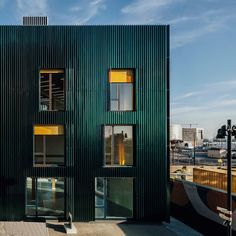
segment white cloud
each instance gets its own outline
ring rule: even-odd
[[[189,92],[185,94],[180,97],[182,99],[191,97],[205,93],[202,91],[196,91],[194,92]]]
[[[204,11],[199,14],[195,15],[183,15],[176,17],[168,19],[167,17],[166,22],[168,22],[168,24],[173,25],[184,23],[192,21],[208,21],[210,17],[214,17],[216,15],[221,15],[225,14],[225,11],[221,10],[209,10],[205,11],[204,13]]]
[[[161,20],[161,14],[162,16],[161,9],[162,9],[167,6],[171,5],[173,3],[177,3],[183,0],[147,0],[149,1],[143,0],[137,0],[127,5],[120,10],[123,15],[120,22],[118,23],[125,24],[152,24],[156,22],[154,21],[158,21]]]
[[[222,88],[224,87],[231,88],[235,88],[236,86],[236,79],[232,80],[226,80],[220,81],[213,83],[208,84],[209,87],[218,87]]]
[[[193,17],[189,19],[194,20],[199,22],[198,26],[190,30],[181,29],[177,32],[179,33],[174,33],[172,36],[171,47],[172,49],[184,46],[185,45],[191,43],[204,36],[210,33],[216,32],[220,30],[220,29],[224,29],[227,28],[227,21],[236,16],[228,14],[227,16],[227,13],[223,11],[208,11],[197,17]],[[185,17],[187,18],[178,18],[171,21],[176,23],[177,24],[184,21],[188,21],[189,17]]]
[[[175,102],[181,100],[185,101],[183,100],[190,98],[202,96],[199,97],[205,99],[203,95],[205,95],[209,98],[211,96],[215,97],[215,99],[220,101],[225,98],[228,97],[229,97],[235,94],[234,92],[236,88],[236,80],[226,80],[224,81],[220,81],[213,83],[211,83],[201,84],[201,89],[197,91],[189,91],[180,96],[174,97],[172,98],[173,102]],[[216,97],[214,96],[217,94],[220,96]]]
[[[228,20],[235,16],[234,12],[229,13],[231,9],[215,9],[213,5],[209,10],[193,11],[190,15],[189,11],[184,11],[180,13],[176,12],[176,8],[180,9],[182,4],[185,7],[192,7],[191,3],[194,2],[183,0],[137,0],[128,5],[121,9],[121,12],[124,16],[121,23],[128,24],[171,24],[171,47],[172,49],[184,46],[185,45],[194,42],[200,38],[210,33],[215,32],[223,28],[227,28],[227,24]]]
[[[174,1],[172,0],[147,0],[149,1],[143,0],[137,0],[139,1],[134,1],[134,2],[128,5],[121,9],[121,12],[127,14],[134,14],[139,15],[137,14],[142,14],[142,15],[151,11],[155,11],[164,6],[171,4]]]
[[[178,107],[171,109],[171,115],[174,116],[181,115],[195,111],[201,111],[206,109],[206,107],[202,106],[197,107],[195,106],[196,107],[192,106],[180,106],[182,107]]]
[[[80,15],[79,16],[75,15],[71,17],[71,23],[76,24],[80,24],[78,25],[84,24],[88,22],[97,15],[98,15],[100,11],[106,9],[106,7],[105,0],[92,0],[94,1],[86,2],[86,4],[81,4],[79,7],[78,5],[71,8],[70,10],[73,11],[80,11]]]
[[[226,100],[222,100],[217,103],[217,106],[221,107],[224,106],[229,106],[236,105],[236,99],[224,99]]]
[[[48,4],[47,0],[16,0],[17,8],[18,12],[20,16],[34,16],[47,15],[48,11]]]

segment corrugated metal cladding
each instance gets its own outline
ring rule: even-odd
[[[26,26],[34,26],[39,25],[37,26],[43,25],[47,25],[48,23],[48,18],[45,16],[37,16],[39,17],[31,16],[24,16],[23,19],[23,25]]]
[[[99,176],[128,177],[135,177],[134,214],[136,220],[169,220],[169,191],[167,134],[169,114],[169,84],[168,60],[169,56],[169,26],[43,26],[39,27],[25,26],[0,26],[0,115],[1,119],[0,152],[1,156],[0,163],[1,186],[0,199],[0,220],[19,220],[25,217],[25,185],[26,177],[43,177],[66,176],[66,208],[70,206],[75,220],[80,221],[94,220],[95,211],[94,206],[94,178]],[[33,167],[33,124],[66,124],[66,167],[48,168]],[[135,152],[136,166],[123,168],[103,168],[103,149],[102,128],[103,124],[131,124],[136,126],[136,137]],[[107,107],[107,99],[109,90],[108,81],[108,72],[109,68],[135,68],[135,76],[136,110],[132,112],[108,112]],[[39,96],[39,68],[65,68],[66,88],[66,112],[38,112]]]

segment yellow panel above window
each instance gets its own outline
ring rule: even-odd
[[[64,133],[64,126],[62,125],[35,125],[34,128],[34,135],[63,135]]]
[[[119,69],[119,70],[114,69],[109,71],[109,82],[112,83],[132,83],[134,80],[134,75],[133,70],[123,70]]]
[[[40,74],[51,74],[64,73],[64,70],[62,69],[41,69],[40,72]]]

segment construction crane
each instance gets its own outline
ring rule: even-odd
[[[200,124],[195,123],[197,124],[191,123],[184,123],[186,124],[182,124],[180,125],[189,126],[191,129],[193,125],[196,126]]]

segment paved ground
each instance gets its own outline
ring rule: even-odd
[[[83,223],[75,223],[78,232],[75,236],[187,236],[202,236],[200,234],[189,227],[180,222],[173,218],[171,218],[171,223],[149,224],[134,224],[122,222],[112,221],[103,221]],[[64,228],[63,223],[59,223],[55,221],[47,221],[47,223],[23,222],[0,222],[0,236],[59,236],[66,235]]]
[[[45,223],[27,222],[0,222],[0,236],[48,236],[48,230],[45,225]]]
[[[77,232],[76,236],[135,236],[187,236],[185,235],[192,236],[200,236],[202,235],[194,230],[173,218],[171,218],[171,224],[164,223],[160,224],[128,224],[124,222],[110,221],[103,221],[83,223],[75,223],[76,229],[77,227]],[[64,226],[60,223],[54,224],[56,222],[48,223],[49,233],[50,236],[60,236],[65,235]]]

